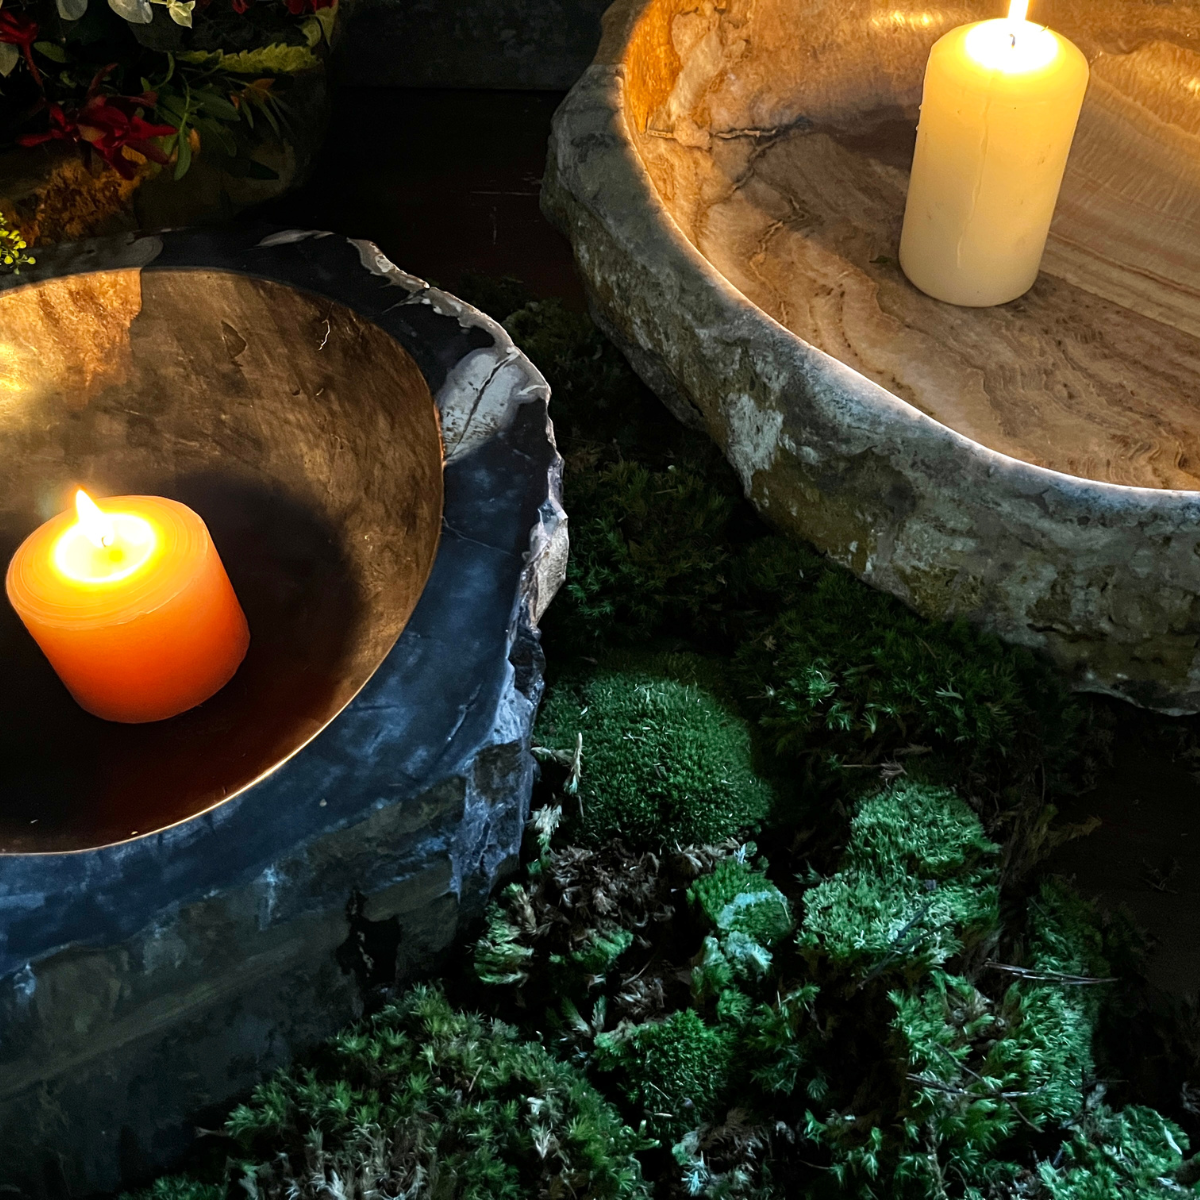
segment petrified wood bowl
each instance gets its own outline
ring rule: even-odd
[[[1090,59],[1092,78],[1041,277],[1027,297],[993,310],[962,310],[933,301],[910,286],[895,263],[924,66],[931,43],[957,24],[1003,14],[1004,0],[921,7],[870,0],[733,0],[720,7],[669,0],[624,0],[609,11],[600,55],[557,114],[543,204],[570,236],[599,318],[680,418],[706,427],[724,448],[753,500],[776,523],[809,539],[861,575],[931,616],[965,615],[1011,640],[1049,651],[1083,688],[1112,692],[1166,711],[1200,710],[1200,8],[1193,0],[1035,0],[1033,15],[1073,39]]]
[[[251,651],[234,681],[204,705],[169,721],[130,727],[96,720],[75,706],[6,604],[0,620],[0,1184],[23,1195],[75,1195],[132,1184],[185,1147],[199,1111],[222,1102],[357,1012],[360,989],[401,977],[450,944],[460,919],[479,911],[499,871],[517,854],[534,770],[527,743],[542,679],[535,623],[561,577],[566,545],[546,384],[497,325],[464,304],[395,269],[373,246],[326,235],[262,230],[245,233],[172,233],[63,247],[0,290],[0,559],[83,483],[99,494],[155,493],[186,501],[206,519],[251,624]]]

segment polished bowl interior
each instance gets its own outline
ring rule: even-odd
[[[1200,492],[1200,3],[1190,0],[1032,0],[1030,16],[1072,40],[1089,60],[1091,75],[1039,278],[1030,292],[1011,304],[971,310],[946,305],[921,294],[904,277],[897,260],[925,68],[932,44],[958,25],[1003,15],[1008,0],[958,0],[944,5],[884,0],[735,0],[699,7],[689,0],[622,0],[608,18],[609,56],[620,62],[625,130],[673,224],[722,276],[771,320],[959,434],[1015,459],[1100,483]]]
[[[420,597],[436,553],[442,513],[442,445],[436,409],[422,374],[406,351],[389,335],[341,304],[276,283],[208,269],[127,269],[64,277],[0,293],[0,566],[35,527],[67,506],[77,485],[97,495],[152,494],[182,500],[205,519],[249,621],[251,648],[235,679],[205,704],[170,720],[144,725],[117,725],[89,716],[73,702],[6,601],[0,604],[0,847],[2,853],[75,850],[109,844],[165,828],[212,808],[257,781],[311,740],[363,687],[391,649]]]

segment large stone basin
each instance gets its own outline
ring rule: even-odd
[[[965,616],[1012,641],[1048,652],[1081,688],[1112,693],[1167,712],[1200,710],[1200,5],[1188,0],[1034,0],[1033,14],[1078,43],[1093,75],[1040,280],[1024,299],[993,310],[954,309],[919,294],[895,264],[924,66],[932,42],[955,25],[1001,14],[1003,4],[972,0],[929,6],[873,0],[623,0],[608,11],[600,54],[557,113],[542,204],[571,238],[596,316],[679,418],[708,429],[740,474],[747,494],[772,522],[811,541],[867,580],[933,617]]]
[[[373,246],[329,235],[265,229],[120,238],[40,253],[37,269],[0,289],[0,556],[86,483],[100,495],[145,492],[185,500],[206,519],[251,624],[251,650],[233,682],[202,706],[168,721],[127,727],[97,720],[75,706],[5,603],[0,624],[0,1192],[33,1197],[83,1195],[137,1185],[175,1160],[227,1101],[361,1011],[364,994],[432,966],[518,856],[534,770],[528,739],[542,684],[536,623],[563,573],[566,528],[545,382],[497,323],[397,269]]]

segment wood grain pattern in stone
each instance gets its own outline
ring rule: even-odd
[[[973,13],[876,12],[868,19],[852,77],[841,57],[822,52],[801,77],[776,4],[740,16],[702,7],[675,13],[669,39],[682,65],[669,92],[647,111],[640,149],[663,198],[700,252],[755,304],[796,334],[958,432],[1015,458],[1085,478],[1136,486],[1195,490],[1200,484],[1200,52],[1164,37],[1123,52],[1094,49],[1093,75],[1042,276],[1030,294],[1003,307],[971,311],[940,304],[911,287],[896,265],[924,53],[935,36]],[[1081,28],[1080,41],[1104,42]],[[1079,19],[1065,6],[1061,20]]]
[[[741,292],[787,328],[951,428],[1015,458],[1087,478],[1136,486],[1200,489],[1200,338],[1099,295],[1100,280],[1091,292],[1045,272],[1025,298],[994,308],[964,309],[934,301],[909,284],[895,261],[907,183],[894,148],[877,156],[869,120],[859,130],[792,130],[747,154],[744,171],[729,180],[725,195],[698,212],[695,231],[697,247]],[[889,121],[882,127],[901,151],[911,139],[911,125]],[[1088,257],[1097,274],[1102,265]]]
[[[22,289],[6,297],[0,310],[0,420],[7,424],[17,410],[30,409],[49,388],[61,389],[70,408],[82,408],[99,389],[124,383],[132,368],[129,328],[142,305],[140,273],[135,268],[72,278]]]

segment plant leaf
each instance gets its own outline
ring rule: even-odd
[[[216,92],[206,91],[200,94],[199,106],[204,112],[213,117],[232,122],[238,121],[240,115],[238,109],[230,102],[228,98]]]
[[[152,23],[153,18],[153,11],[149,0],[108,0],[110,8],[129,23],[143,25]]]
[[[51,60],[58,63],[65,63],[69,60],[64,50],[54,42],[40,41],[33,44],[34,48],[38,53]]]
[[[178,150],[178,156],[173,178],[177,181],[182,178],[191,165],[192,155],[191,145],[186,128],[181,127],[177,142]]]
[[[20,51],[16,45],[9,43],[0,43],[0,77],[7,77],[20,61]]]
[[[320,24],[327,45],[331,43],[338,10],[337,2],[325,8],[316,10],[312,17]]]
[[[57,8],[60,17],[64,20],[72,21],[80,19],[86,12],[88,5],[88,0],[56,0]]]
[[[221,69],[238,75],[283,74],[293,74],[319,66],[319,61],[307,46],[292,46],[281,43],[275,43],[258,49],[223,55],[220,60]]]
[[[225,154],[232,157],[237,154],[237,142],[226,126],[214,119],[206,117],[200,117],[194,123],[195,128],[199,131],[203,138],[207,139],[221,148]]]

